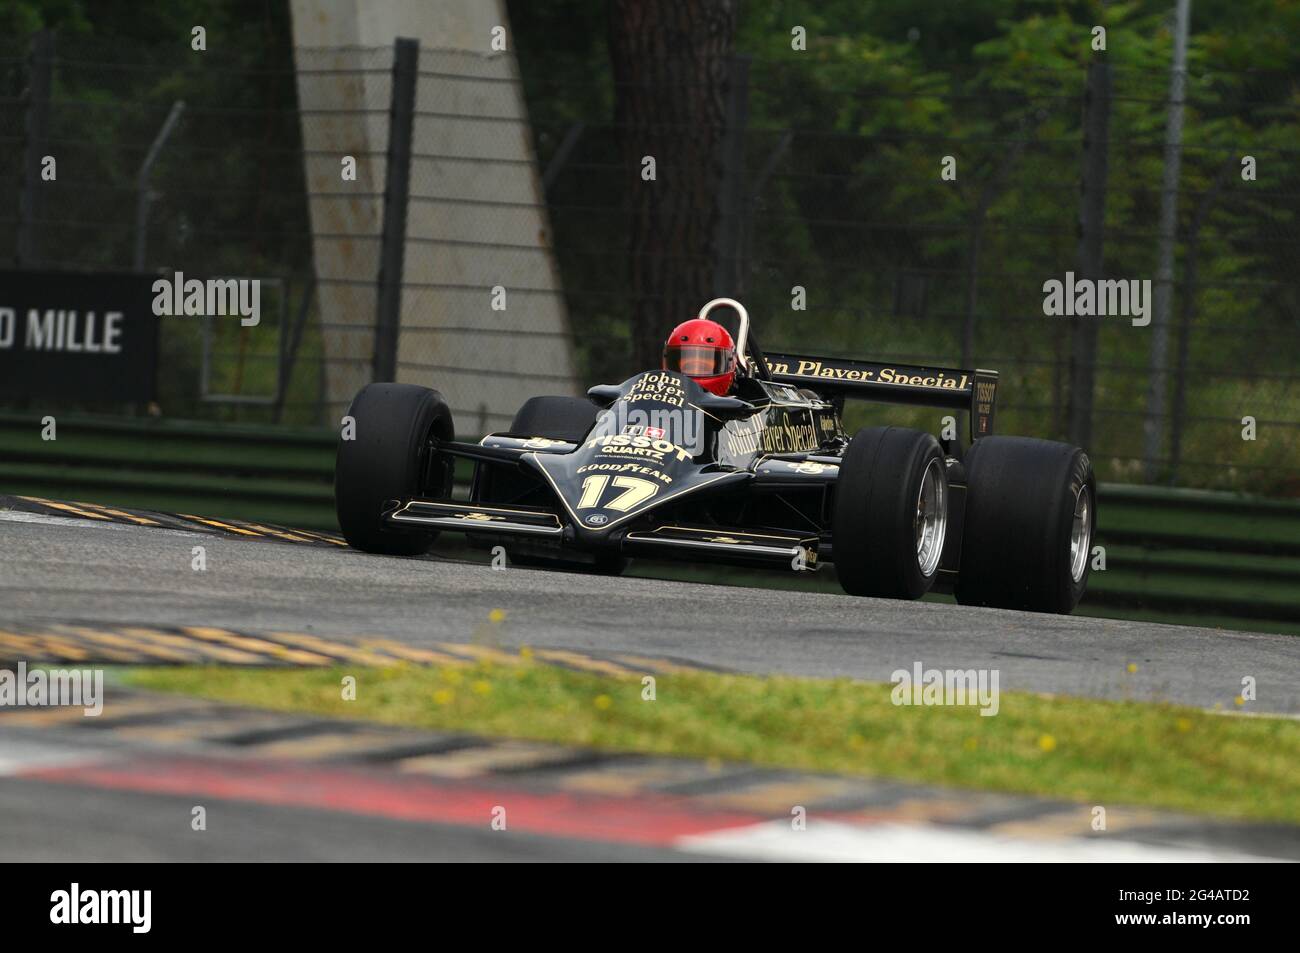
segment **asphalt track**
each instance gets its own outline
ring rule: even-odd
[[[999,669],[1000,688],[1234,707],[1243,674],[1256,678],[1259,695],[1247,710],[1294,713],[1300,710],[1300,643],[1291,637],[1080,618],[1057,618],[950,606],[511,568],[494,572],[486,562],[376,557],[326,544],[308,545],[0,510],[0,627],[28,624],[210,626],[245,631],[289,630],[345,639],[374,634],[413,645],[477,641],[663,656],[727,669],[885,680],[899,667]],[[965,828],[916,824],[909,792],[886,792],[854,822],[827,820],[819,806],[807,832],[792,836],[782,810],[745,819],[678,802],[666,808],[650,794],[583,801],[554,782],[490,777],[460,784],[352,764],[267,762],[193,743],[162,750],[122,739],[86,721],[73,729],[23,729],[10,718],[0,729],[0,861],[529,860],[641,861],[734,859],[1215,860],[1297,856],[1294,831],[1274,825],[1248,829],[1194,821],[1098,843],[1079,838],[1087,814],[994,796],[936,792],[939,814],[952,797],[973,819]],[[487,828],[487,805],[501,803],[523,822],[507,836]],[[1000,833],[1022,824],[1055,832],[1062,818],[1070,838],[1040,841]],[[743,768],[722,777],[743,800],[752,780]],[[200,802],[210,814],[208,831],[192,831],[189,811]],[[205,549],[206,571],[190,568],[198,545]],[[778,778],[767,787],[779,801],[785,782]]]
[[[1182,703],[1204,708],[1300,714],[1300,640],[1287,636],[1081,617],[1058,617],[930,603],[907,603],[842,596],[510,568],[495,572],[484,562],[379,557],[335,548],[238,539],[137,526],[0,514],[0,624],[13,622],[219,626],[244,630],[287,629],[327,636],[380,635],[414,645],[480,639],[490,612],[504,609],[505,621],[491,629],[499,643],[643,653],[747,672],[834,676],[885,682],[897,668],[998,669],[1001,690]],[[1234,704],[1245,676],[1255,679],[1257,698],[1241,706]],[[206,548],[206,571],[190,568],[195,544]]]
[[[195,798],[52,784],[22,779],[0,778],[0,828],[4,835],[0,863],[59,862],[74,858],[79,862],[535,862],[673,862],[721,859],[661,848],[515,833],[505,836],[482,825],[477,828],[369,817],[358,814],[232,801],[208,801],[212,826],[205,832],[194,832],[187,823]]]

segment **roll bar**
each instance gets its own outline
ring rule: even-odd
[[[739,317],[739,327],[736,339],[736,348],[737,358],[749,372],[753,373],[753,362],[748,353],[748,345],[750,322],[748,313],[744,306],[737,300],[726,297],[720,297],[707,302],[701,309],[698,315],[699,319],[706,319],[711,311],[717,307],[730,307],[735,310]]]

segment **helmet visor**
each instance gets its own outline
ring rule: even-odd
[[[665,350],[665,369],[677,371],[692,377],[712,377],[724,374],[731,370],[733,355],[730,349],[689,345],[687,346],[668,346]]]

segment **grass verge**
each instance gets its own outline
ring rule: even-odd
[[[1300,722],[1285,719],[1233,717],[1177,706],[1002,693],[998,715],[985,718],[975,707],[910,707],[893,705],[890,685],[849,681],[689,672],[655,675],[655,700],[642,700],[647,689],[639,678],[599,676],[533,663],[525,649],[517,664],[369,669],[272,669],[192,667],[133,669],[124,674],[128,684],[144,689],[178,692],[269,708],[655,754],[734,760],[803,770],[879,776],[971,788],[1039,794],[1098,804],[1131,804],[1209,814],[1300,823]],[[343,676],[356,676],[356,700],[342,700]]]

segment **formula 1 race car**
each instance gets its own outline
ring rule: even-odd
[[[1096,509],[1094,472],[1085,451],[1062,443],[992,434],[998,374],[762,352],[750,332],[749,317],[740,303],[721,297],[703,307],[701,319],[716,307],[731,307],[739,317],[734,388],[725,396],[707,391],[683,373],[655,368],[618,384],[593,386],[585,398],[534,396],[521,407],[510,429],[472,443],[455,441],[451,412],[438,391],[410,384],[372,383],[358,393],[349,410],[356,432],[339,443],[335,487],[338,520],[348,544],[368,552],[398,555],[424,554],[440,530],[464,531],[478,546],[500,546],[514,563],[582,566],[617,573],[629,557],[672,558],[810,571],[830,562],[846,593],[913,600],[933,589],[954,592],[960,603],[1069,613],[1086,590]],[[971,445],[900,427],[866,427],[849,437],[840,419],[846,397],[968,410]],[[473,461],[473,476],[466,499],[452,498],[456,460]]]

